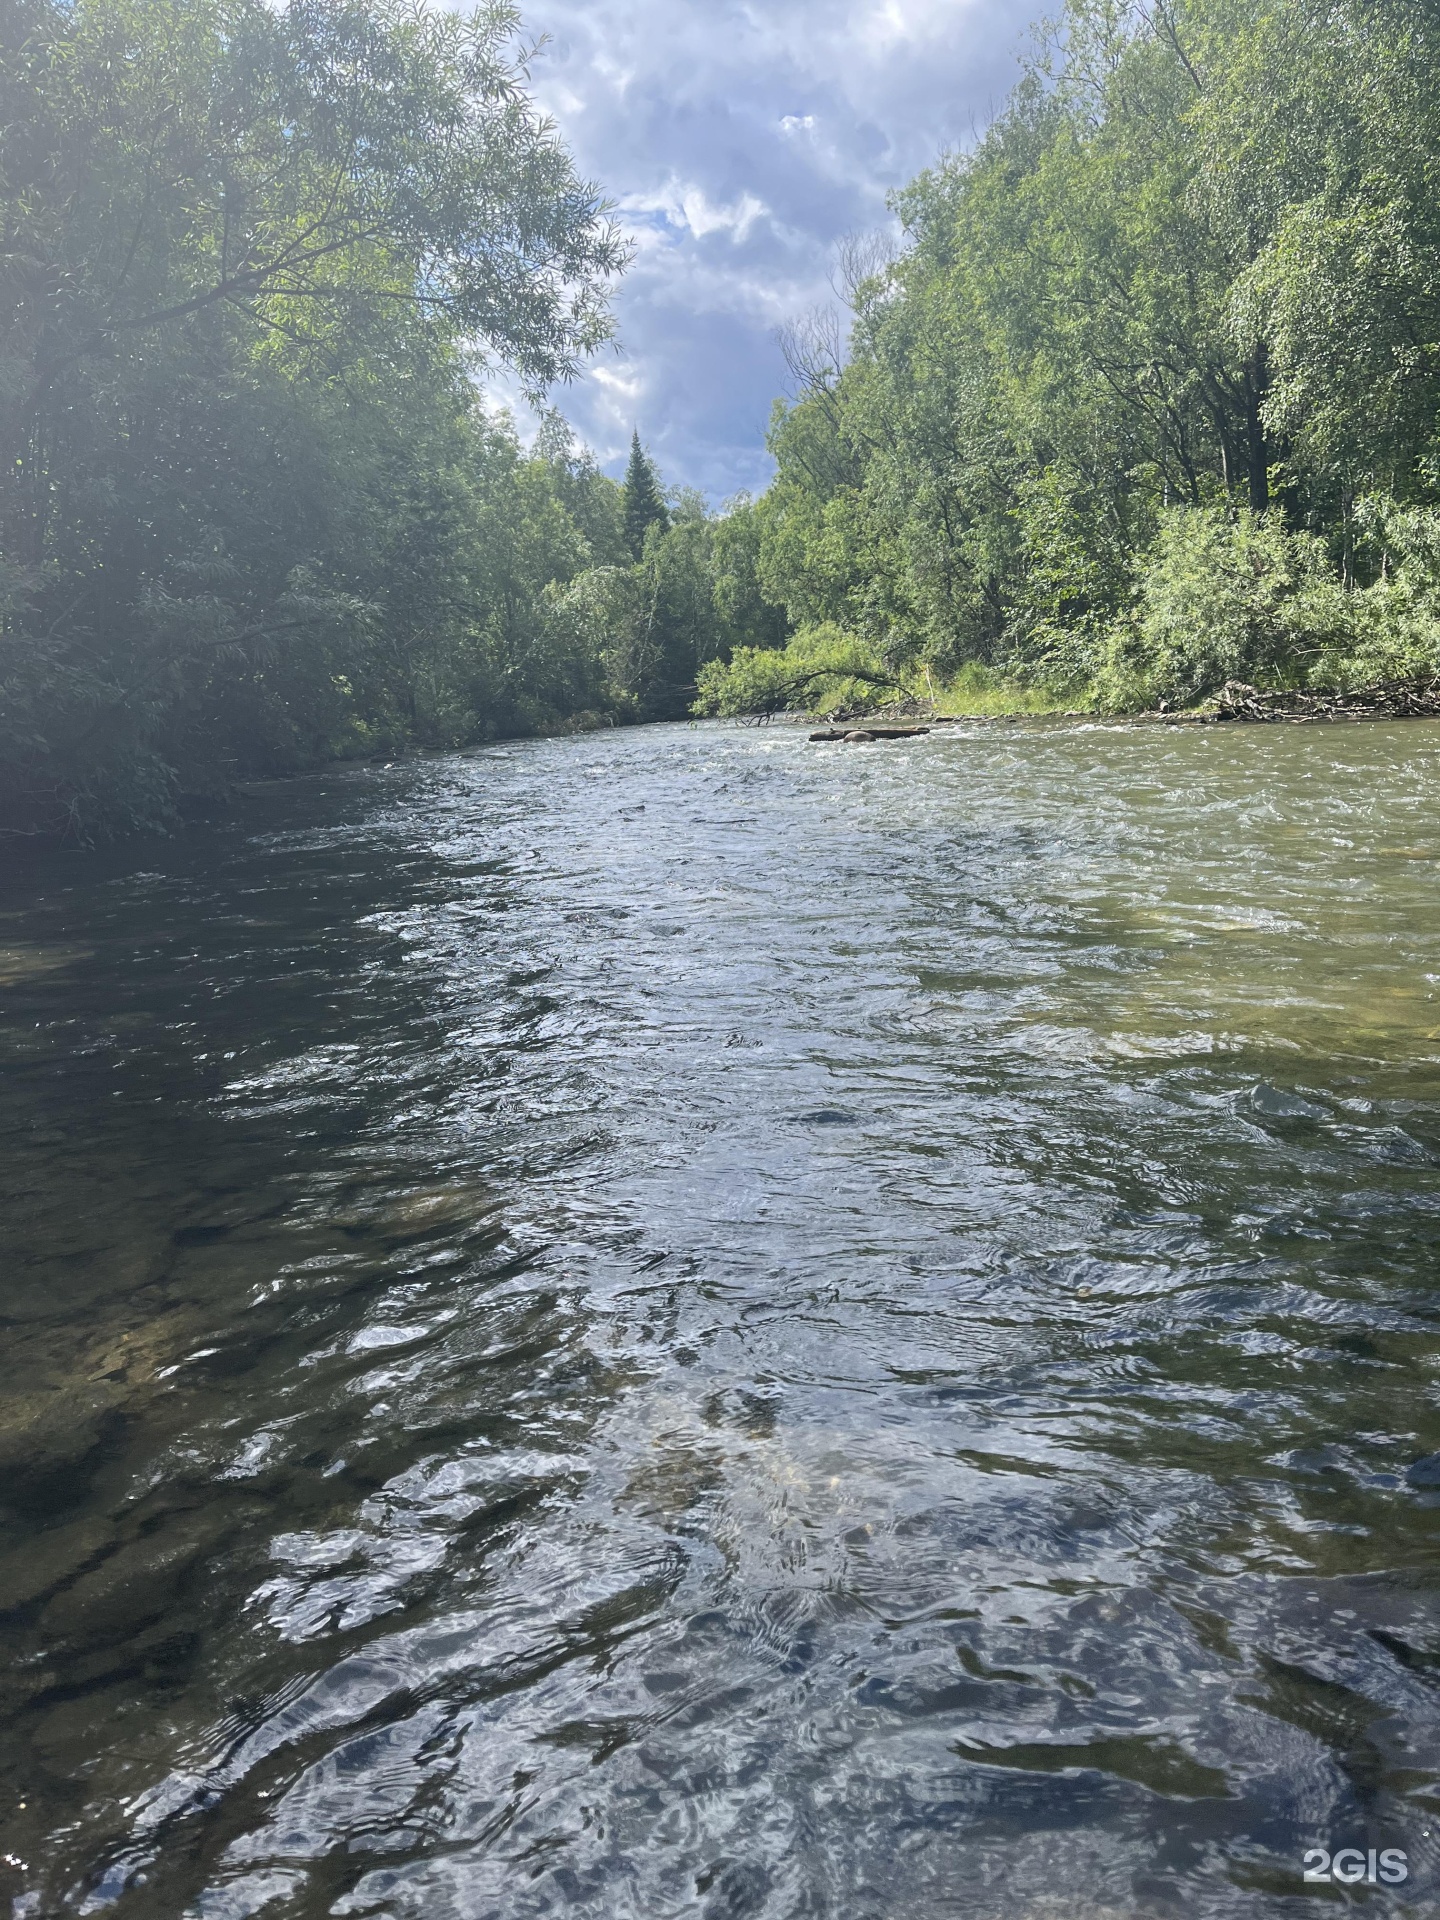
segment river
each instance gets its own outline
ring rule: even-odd
[[[1,1892],[18,1920],[43,1916],[655,1920],[1118,1920],[1322,1912],[1308,1897],[1418,1915],[1440,1901],[1440,868],[1440,725],[1305,727],[965,726],[876,747],[810,745],[797,728],[661,727],[522,744],[257,788],[221,823],[115,853],[60,856],[9,879],[0,927],[4,1291],[0,1374]],[[1404,1852],[1404,1884],[1304,1886],[1308,1849]]]

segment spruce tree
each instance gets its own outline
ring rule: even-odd
[[[669,524],[669,515],[660,493],[654,469],[643,450],[636,430],[633,435],[631,452],[624,485],[624,532],[627,545],[636,561],[642,557],[646,532],[651,525],[657,523],[663,528]]]

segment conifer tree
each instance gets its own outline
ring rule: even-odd
[[[624,485],[624,528],[626,543],[637,562],[642,557],[646,532],[651,525],[658,523],[663,529],[669,522],[668,512],[660,493],[655,472],[642,447],[637,430],[633,434],[631,452]]]

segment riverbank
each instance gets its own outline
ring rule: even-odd
[[[832,725],[941,726],[959,721],[1098,718],[1170,724],[1270,723],[1440,718],[1440,677],[1380,681],[1349,689],[1262,688],[1233,680],[1205,700],[1190,707],[1114,710],[1037,693],[1035,689],[998,680],[985,683],[977,696],[974,683],[963,680],[924,696],[909,696],[877,706],[854,706],[793,716],[808,723],[822,720]]]

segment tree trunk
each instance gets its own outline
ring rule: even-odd
[[[1245,408],[1246,460],[1249,488],[1249,504],[1256,513],[1263,513],[1270,504],[1271,449],[1266,435],[1261,410],[1268,386],[1268,356],[1262,342],[1257,348],[1245,381]]]

